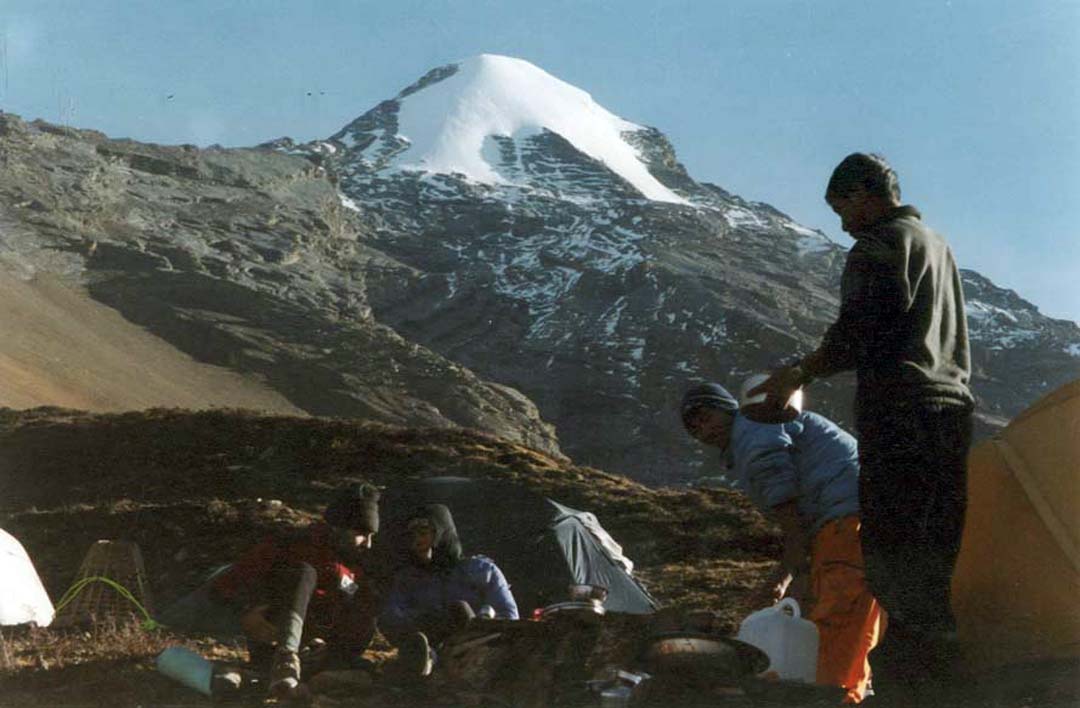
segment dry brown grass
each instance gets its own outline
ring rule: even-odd
[[[153,662],[158,654],[169,646],[185,646],[209,659],[230,662],[241,662],[247,654],[240,646],[210,640],[179,637],[162,630],[146,630],[136,620],[107,620],[78,629],[57,629],[29,627],[6,628],[0,632],[0,706],[77,706],[206,705],[202,696],[179,686],[156,673]]]
[[[325,226],[328,238],[333,241],[356,239],[346,210],[337,196],[329,196],[320,201],[317,214]]]
[[[637,571],[655,595],[670,606],[711,610],[720,626],[733,632],[740,617],[749,612],[748,598],[780,550],[772,530],[741,496],[726,490],[657,490],[615,475],[558,461],[520,446],[469,431],[403,429],[354,421],[257,415],[249,412],[222,410],[195,413],[173,409],[99,416],[55,409],[0,413],[0,525],[23,541],[54,599],[69,585],[88,545],[99,538],[128,539],[140,544],[159,607],[195,585],[210,568],[226,562],[273,527],[309,523],[335,487],[363,479],[387,487],[404,478],[442,474],[503,479],[595,513],[637,564]],[[234,660],[243,656],[238,647],[141,630],[135,622],[115,622],[79,631],[19,629],[0,631],[0,706],[119,706],[206,705],[205,699],[153,672],[153,658],[167,645],[182,643],[209,658]],[[1074,695],[1047,682],[1027,684],[1023,676],[1012,681],[1026,698],[980,704],[1005,708],[1033,705],[1073,706]]]
[[[117,662],[131,662],[145,669],[151,668],[155,657],[168,646],[185,646],[210,659],[225,661],[243,661],[247,653],[240,644],[224,643],[205,638],[180,637],[162,629],[147,629],[133,617],[109,617],[100,621],[77,628],[54,629],[31,626],[8,627],[0,630],[0,677],[9,678],[21,673],[54,672],[84,665]]]

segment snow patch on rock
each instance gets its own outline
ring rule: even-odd
[[[728,224],[733,228],[764,228],[768,226],[767,222],[758,215],[751,211],[740,207],[732,207],[725,211],[723,215]]]
[[[815,232],[810,232],[807,234],[801,234],[796,243],[796,248],[800,257],[811,255],[828,253],[834,248],[836,244],[824,236]]]
[[[1018,321],[1017,317],[1010,311],[978,300],[971,300],[966,303],[966,313],[969,320],[974,320],[981,322],[997,318],[1002,318],[1014,323]]]

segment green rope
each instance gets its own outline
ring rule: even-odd
[[[128,589],[119,583],[105,576],[88,576],[74,583],[64,594],[55,607],[55,613],[58,614],[83,591],[86,587],[95,582],[100,582],[112,588],[124,598],[131,602],[139,611],[145,619],[141,624],[142,628],[147,631],[155,630],[161,626],[158,622],[154,620],[146,609]]]

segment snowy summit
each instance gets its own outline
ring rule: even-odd
[[[623,134],[644,130],[642,126],[623,120],[596,103],[588,93],[553,76],[525,60],[486,53],[460,62],[452,74],[415,92],[404,91],[398,97],[397,137],[408,142],[408,148],[396,155],[390,166],[400,169],[440,173],[461,173],[476,181],[495,184],[510,182],[493,167],[491,136],[526,137],[546,129],[561,136],[581,152],[598,161],[631,184],[648,199],[685,204],[685,200],[656,180],[641,160],[636,149],[624,139]]]

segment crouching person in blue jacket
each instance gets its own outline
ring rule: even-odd
[[[463,557],[462,548],[450,510],[442,504],[430,504],[417,509],[408,520],[409,563],[395,573],[384,607],[379,616],[379,629],[399,649],[398,671],[405,676],[425,676],[431,673],[436,655],[434,649],[453,633],[467,626],[481,609],[492,608],[494,618],[517,620],[520,614],[505,576],[491,559],[480,555]]]
[[[688,432],[702,443],[725,450],[734,480],[760,510],[779,524],[783,538],[781,565],[760,591],[758,602],[774,603],[786,595],[795,597],[809,609],[808,617],[817,625],[820,635],[817,674],[817,683],[842,687],[846,692],[844,703],[858,703],[865,697],[870,678],[868,654],[878,641],[885,621],[880,607],[867,587],[859,534],[859,467],[856,440],[832,422],[810,411],[800,412],[787,423],[759,423],[741,412],[735,398],[719,384],[705,383],[688,390],[684,398],[681,417]]]

